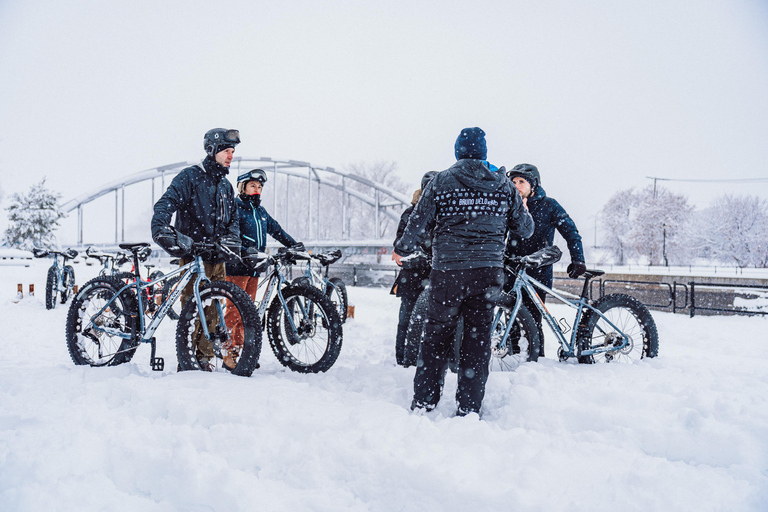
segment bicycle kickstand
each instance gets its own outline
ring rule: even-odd
[[[164,359],[161,357],[155,357],[156,351],[156,338],[154,337],[150,340],[151,346],[151,356],[150,363],[152,370],[157,371],[164,371]]]

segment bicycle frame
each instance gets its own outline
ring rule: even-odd
[[[263,293],[262,299],[257,309],[258,313],[258,318],[262,320],[262,325],[267,324],[264,320],[266,315],[266,310],[269,304],[274,300],[272,296],[276,288],[277,290],[277,296],[284,310],[288,313],[288,306],[280,290],[284,284],[289,282],[284,275],[284,266],[276,259],[270,257],[271,261],[270,268],[264,280],[260,282],[257,288],[257,292],[266,286]],[[290,327],[295,332],[297,328],[293,320],[292,315],[286,315]],[[303,314],[307,314],[307,310],[304,304],[299,303]]]
[[[143,281],[140,277],[140,272],[136,272],[137,278],[134,282],[127,284],[120,289],[92,318],[100,316],[122,293],[131,288],[136,289],[136,297],[138,302],[139,320],[138,341],[144,343],[153,343],[155,332],[173,304],[177,301],[185,287],[192,279],[192,274],[196,275],[193,292],[195,297],[201,326],[206,340],[211,339],[204,312],[199,289],[200,283],[211,281],[205,274],[203,259],[197,255],[190,263],[168,273],[153,281]],[[174,277],[184,272],[176,287],[154,315],[149,325],[145,327],[144,308],[142,291],[149,287]],[[95,325],[91,319],[85,328],[92,328],[110,335],[126,339],[132,339],[136,337],[135,333],[127,334],[116,330]],[[215,301],[220,318],[223,318],[223,308],[219,301]],[[217,352],[219,347],[214,347]]]
[[[526,293],[539,311],[549,327],[558,339],[564,355],[570,357],[587,356],[609,351],[609,349],[604,347],[592,348],[582,351],[577,343],[578,327],[584,315],[584,309],[587,308],[599,316],[621,335],[623,341],[619,347],[613,346],[610,350],[621,350],[629,344],[629,337],[624,333],[601,312],[589,304],[586,294],[588,279],[581,296],[576,300],[567,299],[556,291],[526,274],[525,267],[515,272],[516,278],[511,294],[517,295],[511,318],[515,318],[522,305],[522,292]],[[576,310],[576,315],[573,325],[570,340],[567,339],[560,325],[552,316],[537,293],[536,288],[548,293],[564,304]],[[509,321],[507,325],[502,341],[505,344],[513,323]],[[499,310],[495,317],[493,326],[497,326],[503,312]]]

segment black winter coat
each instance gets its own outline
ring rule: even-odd
[[[262,253],[266,248],[266,240],[267,234],[285,246],[292,246],[297,242],[284,231],[278,222],[274,220],[260,204],[260,199],[252,198],[244,201],[241,197],[237,197],[235,201],[239,214],[239,226],[243,251],[248,248],[254,248]],[[227,275],[236,276],[254,276],[255,273],[241,262],[236,260],[229,260],[226,264]]]
[[[153,240],[163,226],[169,226],[174,212],[176,215],[174,226],[177,231],[190,237],[195,241],[213,241],[225,235],[239,241],[240,235],[234,190],[221,166],[217,164],[211,157],[207,157],[201,164],[185,168],[174,178],[166,191],[154,206],[154,213],[151,223]],[[219,263],[225,260],[220,254],[209,258],[209,263]],[[185,259],[192,255],[183,255]]]
[[[522,199],[513,184],[506,176],[503,168],[496,171],[489,170],[487,162],[473,159],[461,159],[450,168],[438,174],[425,188],[408,222],[403,235],[394,247],[400,256],[410,255],[432,235],[432,268],[436,270],[456,270],[491,267],[503,267],[503,260],[505,234],[508,230],[522,237],[529,237],[534,231],[533,220],[523,205]]]
[[[531,254],[547,246],[553,245],[555,229],[561,234],[567,243],[570,254],[571,261],[584,261],[584,255],[581,237],[573,221],[561,205],[554,199],[546,196],[544,189],[539,185],[533,197],[528,199],[527,206],[535,222],[535,229],[533,235],[529,238],[525,239],[510,232],[507,244],[507,253],[514,256],[523,256]],[[528,275],[548,286],[552,287],[553,277],[552,265],[527,271]]]
[[[396,278],[396,291],[395,293],[397,297],[406,297],[415,300],[425,288],[428,282],[431,271],[429,264],[425,264],[423,268],[414,269],[408,268],[401,269]],[[411,205],[402,213],[397,230],[396,237],[394,244],[395,246],[402,236],[410,216],[416,205]],[[428,257],[431,257],[431,248],[428,243],[420,247]]]

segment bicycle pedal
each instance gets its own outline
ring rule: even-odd
[[[157,358],[152,358],[150,363],[151,363],[152,370],[157,371],[163,371],[164,369],[164,358],[160,357],[155,357]]]

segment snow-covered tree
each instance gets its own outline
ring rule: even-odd
[[[688,202],[687,198],[663,188],[654,189],[650,186],[637,192],[633,189],[621,191],[613,195],[600,213],[607,233],[604,240],[619,264],[623,264],[629,259],[639,256],[643,257],[652,265],[667,265],[671,263],[684,263],[691,255],[689,237],[689,227],[694,209]]]
[[[604,229],[604,244],[615,258],[618,264],[625,264],[628,259],[635,256],[634,250],[630,245],[629,236],[633,222],[632,213],[636,209],[637,198],[633,188],[615,193],[604,206],[599,215]]]
[[[56,242],[55,231],[59,226],[59,221],[65,215],[60,211],[59,204],[60,194],[55,193],[45,186],[45,176],[40,182],[32,186],[26,195],[17,193],[10,196],[10,204],[7,208],[9,224],[5,232],[6,241],[11,245],[28,250],[35,248],[55,248]]]
[[[649,186],[638,193],[637,210],[629,237],[637,253],[645,256],[651,265],[667,265],[671,263],[683,263],[691,256],[688,230],[694,209],[689,203],[685,196],[673,193],[665,188],[659,187],[654,191],[653,187]]]
[[[768,267],[768,201],[755,196],[744,196],[726,195],[717,199],[712,206],[701,212],[697,219],[697,229],[696,244],[704,256],[710,257],[726,263],[734,263],[740,267],[753,266],[763,268]]]
[[[382,161],[373,163],[358,163],[349,165],[344,169],[348,172],[398,191],[410,197],[407,186],[396,174],[397,166],[395,162],[389,161]],[[375,217],[372,213],[371,207],[352,197],[350,201],[347,215],[350,237],[355,238],[373,238],[375,234]],[[381,224],[380,236],[394,238],[397,222],[381,214],[380,218]],[[362,183],[354,181],[348,181],[349,187],[373,196],[375,192],[373,188]],[[389,197],[382,195],[381,202],[392,202]],[[398,217],[405,207],[399,207],[397,213]]]

